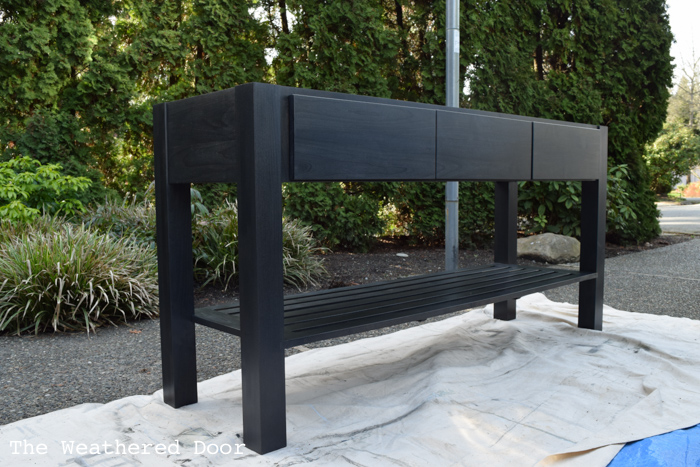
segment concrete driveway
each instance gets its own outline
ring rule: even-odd
[[[657,205],[661,212],[660,223],[663,233],[700,234],[700,204],[692,204],[682,205],[662,203],[658,203]]]

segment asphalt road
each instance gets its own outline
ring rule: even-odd
[[[663,232],[668,233],[700,234],[700,204],[694,204],[680,205],[674,204],[658,203],[658,207],[661,212],[660,224]]]
[[[606,259],[605,264],[605,284],[604,303],[617,309],[635,312],[700,319],[700,237],[689,241],[665,247]],[[574,303],[578,303],[578,285],[562,287],[545,292],[546,296],[554,301]]]

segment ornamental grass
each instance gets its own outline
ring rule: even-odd
[[[193,227],[193,247],[195,264],[194,269],[196,279],[204,285],[212,282],[220,284],[227,288],[232,280],[236,281],[238,274],[238,219],[237,204],[226,201],[222,206],[210,212],[198,214]],[[311,232],[311,228],[302,226],[298,220],[285,220],[283,222],[283,271],[285,283],[299,288],[310,285],[317,285],[317,280],[327,273],[318,254],[325,252],[327,248],[319,247]]]
[[[124,238],[129,240],[154,249],[156,248],[156,226],[155,207],[148,198],[141,202],[137,202],[134,197],[121,201],[107,199],[104,203],[89,207],[81,218],[82,222],[92,230],[109,235],[116,239]]]
[[[154,250],[125,239],[119,239],[57,220],[44,219],[28,225],[11,227],[3,225],[3,233],[13,228],[12,235],[0,234],[0,331],[16,333],[55,331],[90,331],[99,326],[147,317],[152,318],[158,315],[157,263]]]

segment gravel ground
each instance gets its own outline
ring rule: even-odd
[[[700,319],[700,261],[700,237],[694,240],[660,249],[655,249],[606,261],[605,274],[605,304],[621,310],[695,319]],[[578,303],[578,291],[576,287],[566,286],[548,291],[545,294],[552,300],[560,302]]]
[[[63,333],[22,336],[0,335],[0,425],[83,403],[103,403],[136,394],[150,394],[161,388],[161,369],[158,319],[100,329],[95,333]],[[317,288],[328,288],[370,282],[442,270],[445,250],[437,248],[415,248],[394,243],[380,245],[369,254],[333,253],[326,256],[327,278]],[[240,349],[237,337],[197,325],[197,345],[198,379],[202,381],[240,368]],[[329,346],[369,336],[385,334],[418,324],[409,323],[374,331],[315,343],[287,350],[289,355],[307,348]],[[626,248],[608,246],[608,258],[690,240],[685,236],[664,236],[650,244]],[[236,295],[234,290],[226,292],[209,288],[196,293],[197,307],[228,301]],[[467,267],[492,263],[493,252],[486,250],[460,251],[460,267]],[[628,289],[624,284],[615,282],[608,286],[605,303],[628,310],[614,301]],[[556,290],[559,295],[547,293],[553,300],[575,301],[576,288],[569,287]],[[658,290],[653,278],[637,275],[640,291]],[[644,253],[663,254],[665,248]],[[632,295],[639,297],[639,293],[632,291]],[[679,315],[685,315],[679,306]],[[442,319],[453,314],[429,320]],[[408,256],[397,256],[397,252]]]

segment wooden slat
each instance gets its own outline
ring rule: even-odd
[[[342,287],[301,294],[290,295],[285,298],[285,309],[288,313],[299,306],[307,308],[316,304],[320,301],[326,301],[330,300],[340,303],[344,303],[354,297],[363,296],[370,297],[380,295],[407,288],[411,289],[449,280],[458,281],[474,275],[486,276],[492,274],[506,271],[510,266],[495,264],[448,272],[441,272],[376,282],[369,284]],[[213,306],[199,309],[225,313],[232,313],[237,312],[239,306],[237,301],[226,304]]]
[[[493,264],[483,267],[418,276],[360,286],[348,287],[286,297],[284,307],[285,347],[292,346],[434,316],[471,307],[519,297],[526,294],[591,279],[596,274],[583,274],[578,272],[500,264]],[[196,310],[196,322],[240,336],[239,306],[235,303],[204,308]]]
[[[355,102],[344,100],[292,95],[290,99],[290,142],[293,171],[292,179],[296,181],[352,180],[435,180],[435,111],[391,105]]]
[[[532,150],[532,123],[527,121],[442,111],[437,113],[437,178],[441,180],[494,180],[512,181],[529,180],[531,176]]]
[[[577,273],[567,274],[563,276],[542,280],[536,280],[511,286],[501,291],[490,290],[477,295],[455,297],[451,300],[431,301],[400,307],[385,313],[374,312],[350,321],[338,319],[322,326],[315,326],[311,324],[304,329],[300,329],[295,332],[290,332],[289,327],[285,328],[286,347],[370,330],[410,321],[423,319],[465,309],[471,307],[485,305],[499,299],[514,299],[526,294],[576,282],[581,280]]]
[[[501,283],[514,277],[526,276],[537,272],[530,270],[521,270],[482,275],[467,279],[456,279],[444,280],[438,283],[418,284],[412,287],[398,288],[394,290],[376,292],[372,291],[358,292],[354,297],[341,300],[330,300],[300,304],[293,307],[285,308],[285,323],[290,324],[296,322],[296,318],[301,316],[308,319],[312,314],[314,319],[319,319],[327,314],[349,313],[357,309],[379,308],[387,304],[391,306],[423,297],[435,297],[441,294],[462,289],[469,289],[492,283]]]
[[[239,306],[237,306],[225,309],[231,311],[230,313],[219,311],[209,307],[205,308],[199,308],[196,310],[194,319],[195,323],[201,324],[218,330],[240,336],[240,319]]]
[[[293,332],[297,329],[304,329],[304,323],[312,322],[317,326],[333,321],[355,319],[360,317],[380,314],[425,305],[437,306],[441,301],[468,297],[480,291],[497,291],[503,289],[506,284],[519,283],[534,279],[539,281],[546,273],[542,271],[528,271],[514,271],[506,275],[494,276],[469,283],[451,283],[440,286],[426,287],[382,297],[378,299],[366,299],[350,302],[344,307],[310,307],[292,315],[285,314],[285,332]]]
[[[474,279],[483,280],[502,274],[506,271],[505,267],[493,267],[474,270],[469,270],[458,273],[449,273],[442,275],[417,276],[403,282],[399,279],[392,281],[387,281],[357,286],[353,286],[330,290],[330,294],[315,294],[307,298],[303,294],[297,295],[297,299],[290,297],[285,303],[285,310],[288,316],[293,316],[295,310],[339,304],[348,304],[356,300],[369,298],[382,300],[395,295],[413,291],[419,289],[436,287],[467,282]]]

